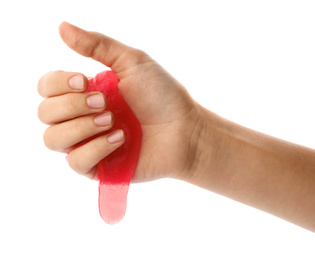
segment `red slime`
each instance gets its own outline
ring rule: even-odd
[[[137,119],[125,101],[119,93],[118,86],[118,79],[116,75],[113,71],[105,71],[98,74],[93,78],[89,80],[89,84],[87,92],[96,91],[102,92],[107,98],[107,105],[106,110],[111,111],[115,117],[115,121],[111,131],[118,129],[123,129],[125,133],[125,141],[123,145],[99,162],[97,166],[97,171],[99,182],[99,209],[102,219],[109,224],[114,224],[120,221],[125,216],[127,201],[127,196],[130,182],[132,178],[137,165],[141,143],[141,127]]]

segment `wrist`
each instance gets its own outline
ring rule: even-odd
[[[227,181],[219,174],[223,169],[226,166],[224,162],[226,155],[226,150],[228,145],[227,136],[231,135],[234,128],[231,122],[219,116],[203,107],[198,104],[198,119],[191,140],[191,166],[188,171],[183,180],[187,182],[209,190],[219,191],[221,185],[226,186],[221,182]]]
[[[211,163],[213,156],[215,148],[214,142],[214,138],[211,134],[211,130],[209,130],[211,125],[211,121],[215,121],[216,115],[212,113],[197,103],[195,109],[196,113],[195,114],[194,127],[191,133],[189,144],[189,154],[187,162],[187,166],[185,168],[184,174],[181,174],[179,179],[187,182],[193,184],[200,186],[198,183],[202,181],[202,175],[204,174]]]

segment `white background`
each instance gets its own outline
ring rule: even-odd
[[[192,96],[205,107],[226,118],[256,130],[309,147],[315,148],[314,98],[315,76],[315,1],[266,0],[262,1],[196,1],[122,1],[116,0],[56,1],[1,1],[0,8],[1,39],[0,43],[1,85],[0,118],[1,122],[0,223],[0,259],[235,259],[315,259],[315,237],[313,233],[270,215],[183,182],[166,179],[148,183],[130,185],[127,213],[122,223],[112,226],[103,223],[98,213],[97,202],[97,183],[76,175],[68,166],[63,155],[47,150],[41,140],[45,127],[37,118],[37,107],[41,99],[37,93],[37,83],[40,76],[48,71],[57,69],[82,72],[91,77],[106,68],[102,65],[78,55],[64,45],[58,34],[58,25],[65,20],[85,29],[101,32],[147,52],[188,88]]]

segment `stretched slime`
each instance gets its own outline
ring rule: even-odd
[[[97,171],[99,182],[99,211],[102,218],[107,224],[114,224],[120,221],[125,216],[127,201],[127,196],[130,182],[132,178],[137,165],[140,150],[142,133],[140,125],[137,119],[125,101],[119,93],[118,86],[118,79],[116,75],[113,71],[105,71],[98,74],[93,78],[89,80],[89,84],[87,92],[96,91],[102,92],[108,100],[106,110],[111,111],[115,117],[115,121],[111,131],[118,129],[123,129],[125,133],[125,141],[123,145],[99,162],[97,166]]]

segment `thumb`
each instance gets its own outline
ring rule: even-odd
[[[78,53],[86,57],[90,57],[95,60],[100,62],[109,67],[115,72],[118,73],[138,63],[141,55],[139,51],[123,44],[118,41],[106,36],[99,33],[86,31],[82,29],[70,24],[66,22],[62,22],[59,28],[59,32],[61,37],[66,44],[72,49]]]

